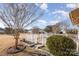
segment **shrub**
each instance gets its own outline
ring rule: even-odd
[[[65,55],[63,56],[73,55],[76,50],[76,43],[70,38],[64,36],[58,35],[54,35],[49,37],[48,36],[46,44],[49,50],[49,52],[53,54],[54,55],[61,56]]]

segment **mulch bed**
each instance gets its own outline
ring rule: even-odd
[[[9,47],[7,50],[8,55],[9,54],[13,54],[23,51],[26,47],[26,46],[19,44],[16,49],[15,46]]]

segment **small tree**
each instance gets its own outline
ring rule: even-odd
[[[52,53],[54,55],[60,56],[58,55],[65,56],[70,55],[74,55],[74,53],[76,50],[76,43],[70,38],[64,36],[58,35],[54,35],[49,37],[48,36],[47,42],[48,43],[46,43],[48,48],[51,54]]]
[[[50,24],[49,26],[45,26],[47,27],[43,30],[49,33],[50,32],[52,32],[52,26]]]
[[[13,33],[14,37],[15,41],[16,39],[15,44],[15,48],[17,48],[19,36],[20,36],[20,29],[24,29],[26,27],[31,24],[38,19],[43,15],[44,11],[38,7],[34,4],[33,3],[29,4],[30,3],[25,4],[21,4],[17,3],[18,4],[14,3],[10,3],[12,4],[3,4],[3,7],[1,11],[0,12],[0,17],[1,19],[5,24],[8,28],[12,28],[14,32],[14,35]],[[40,5],[41,7],[41,4]]]

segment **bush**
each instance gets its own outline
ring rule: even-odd
[[[76,50],[76,43],[70,38],[64,36],[58,35],[54,35],[49,37],[48,36],[46,44],[49,50],[49,52],[53,54],[54,55],[61,56],[65,55],[63,56],[74,55],[74,53]]]

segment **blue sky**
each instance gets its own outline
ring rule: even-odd
[[[62,21],[68,24],[69,24],[69,28],[73,28],[74,27],[71,22],[69,16],[69,12],[77,7],[77,4],[73,3],[68,4],[70,3],[66,4],[68,3],[50,3],[46,4],[42,4],[42,6],[40,8],[45,10],[45,14],[39,19],[31,25],[26,28],[31,28],[35,26],[36,27],[44,28],[48,25],[53,25],[57,23]]]
[[[68,3],[47,3],[49,4],[44,3],[39,7],[44,10],[45,10],[45,14],[39,19],[27,27],[25,28],[29,29],[33,27],[45,28],[45,26],[49,25],[53,25],[61,21],[63,21],[71,26],[69,27],[72,28],[73,27],[69,17],[69,12],[77,7],[77,4],[73,3],[68,4],[70,3],[66,4]],[[4,26],[1,20],[0,21],[0,27],[4,28]],[[36,4],[36,6],[39,6],[39,4]],[[0,3],[0,5],[1,5],[1,4]]]

